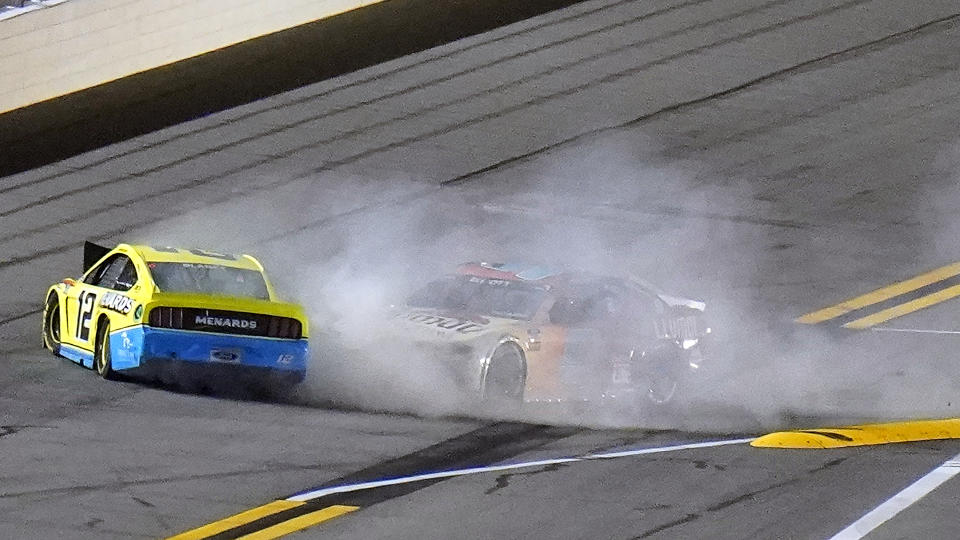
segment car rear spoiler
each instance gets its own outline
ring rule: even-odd
[[[628,274],[630,280],[635,282],[648,292],[656,295],[661,300],[671,307],[685,307],[699,311],[704,312],[706,307],[706,303],[702,301],[681,297],[669,295],[664,293],[657,287],[643,279],[631,274]]]
[[[657,296],[663,301],[672,307],[685,307],[697,310],[702,312],[705,311],[706,304],[705,302],[679,297],[670,296],[665,294],[658,294]]]
[[[89,241],[85,241],[84,245],[83,260],[83,271],[84,273],[111,250],[111,248],[104,247]]]

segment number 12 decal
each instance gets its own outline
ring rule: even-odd
[[[79,303],[79,310],[77,324],[77,339],[81,341],[89,341],[90,333],[90,325],[97,295],[96,293],[90,292],[85,292],[80,295],[78,299]]]

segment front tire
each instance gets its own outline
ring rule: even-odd
[[[113,370],[110,349],[110,327],[109,322],[105,319],[98,324],[97,336],[94,359],[94,367],[99,375],[104,379],[111,380],[116,379],[116,372]]]
[[[60,337],[60,307],[58,298],[54,293],[48,298],[44,314],[42,329],[43,345],[46,349],[50,350],[55,356],[59,356],[61,344]]]
[[[639,405],[659,409],[663,409],[676,403],[683,379],[683,363],[679,353],[672,351],[661,350],[648,354],[643,354],[640,360],[640,379],[644,383],[637,388]]]

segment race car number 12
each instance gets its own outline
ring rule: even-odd
[[[79,303],[79,310],[77,324],[77,339],[81,341],[88,341],[90,333],[90,325],[97,295],[92,292],[81,293],[78,299]]]

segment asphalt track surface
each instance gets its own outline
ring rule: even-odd
[[[163,130],[0,180],[0,453],[0,538],[166,537],[313,488],[443,470],[751,437],[771,429],[873,420],[956,416],[955,333],[960,329],[950,300],[864,331],[792,323],[805,313],[960,259],[956,218],[960,92],[960,10],[954,1],[603,0],[587,2]],[[476,419],[428,392],[430,374],[336,346],[337,337],[376,338],[375,306],[392,292],[455,263],[475,258],[574,260],[581,266],[629,268],[672,290],[707,300],[719,334],[712,362],[687,388],[687,401],[671,414],[631,421],[599,411],[525,410],[524,418],[553,425]],[[335,502],[360,508],[297,534],[325,538],[829,538],[960,452],[960,443],[951,440],[823,451],[758,449],[738,444],[569,462],[450,478]],[[245,249],[261,254],[285,293],[310,307],[319,352],[306,387],[286,403],[229,395],[211,396],[133,382],[106,383],[92,373],[39,351],[39,306],[46,285],[79,272],[81,243],[88,238]],[[960,484],[953,478],[875,529],[867,538],[956,538]]]

